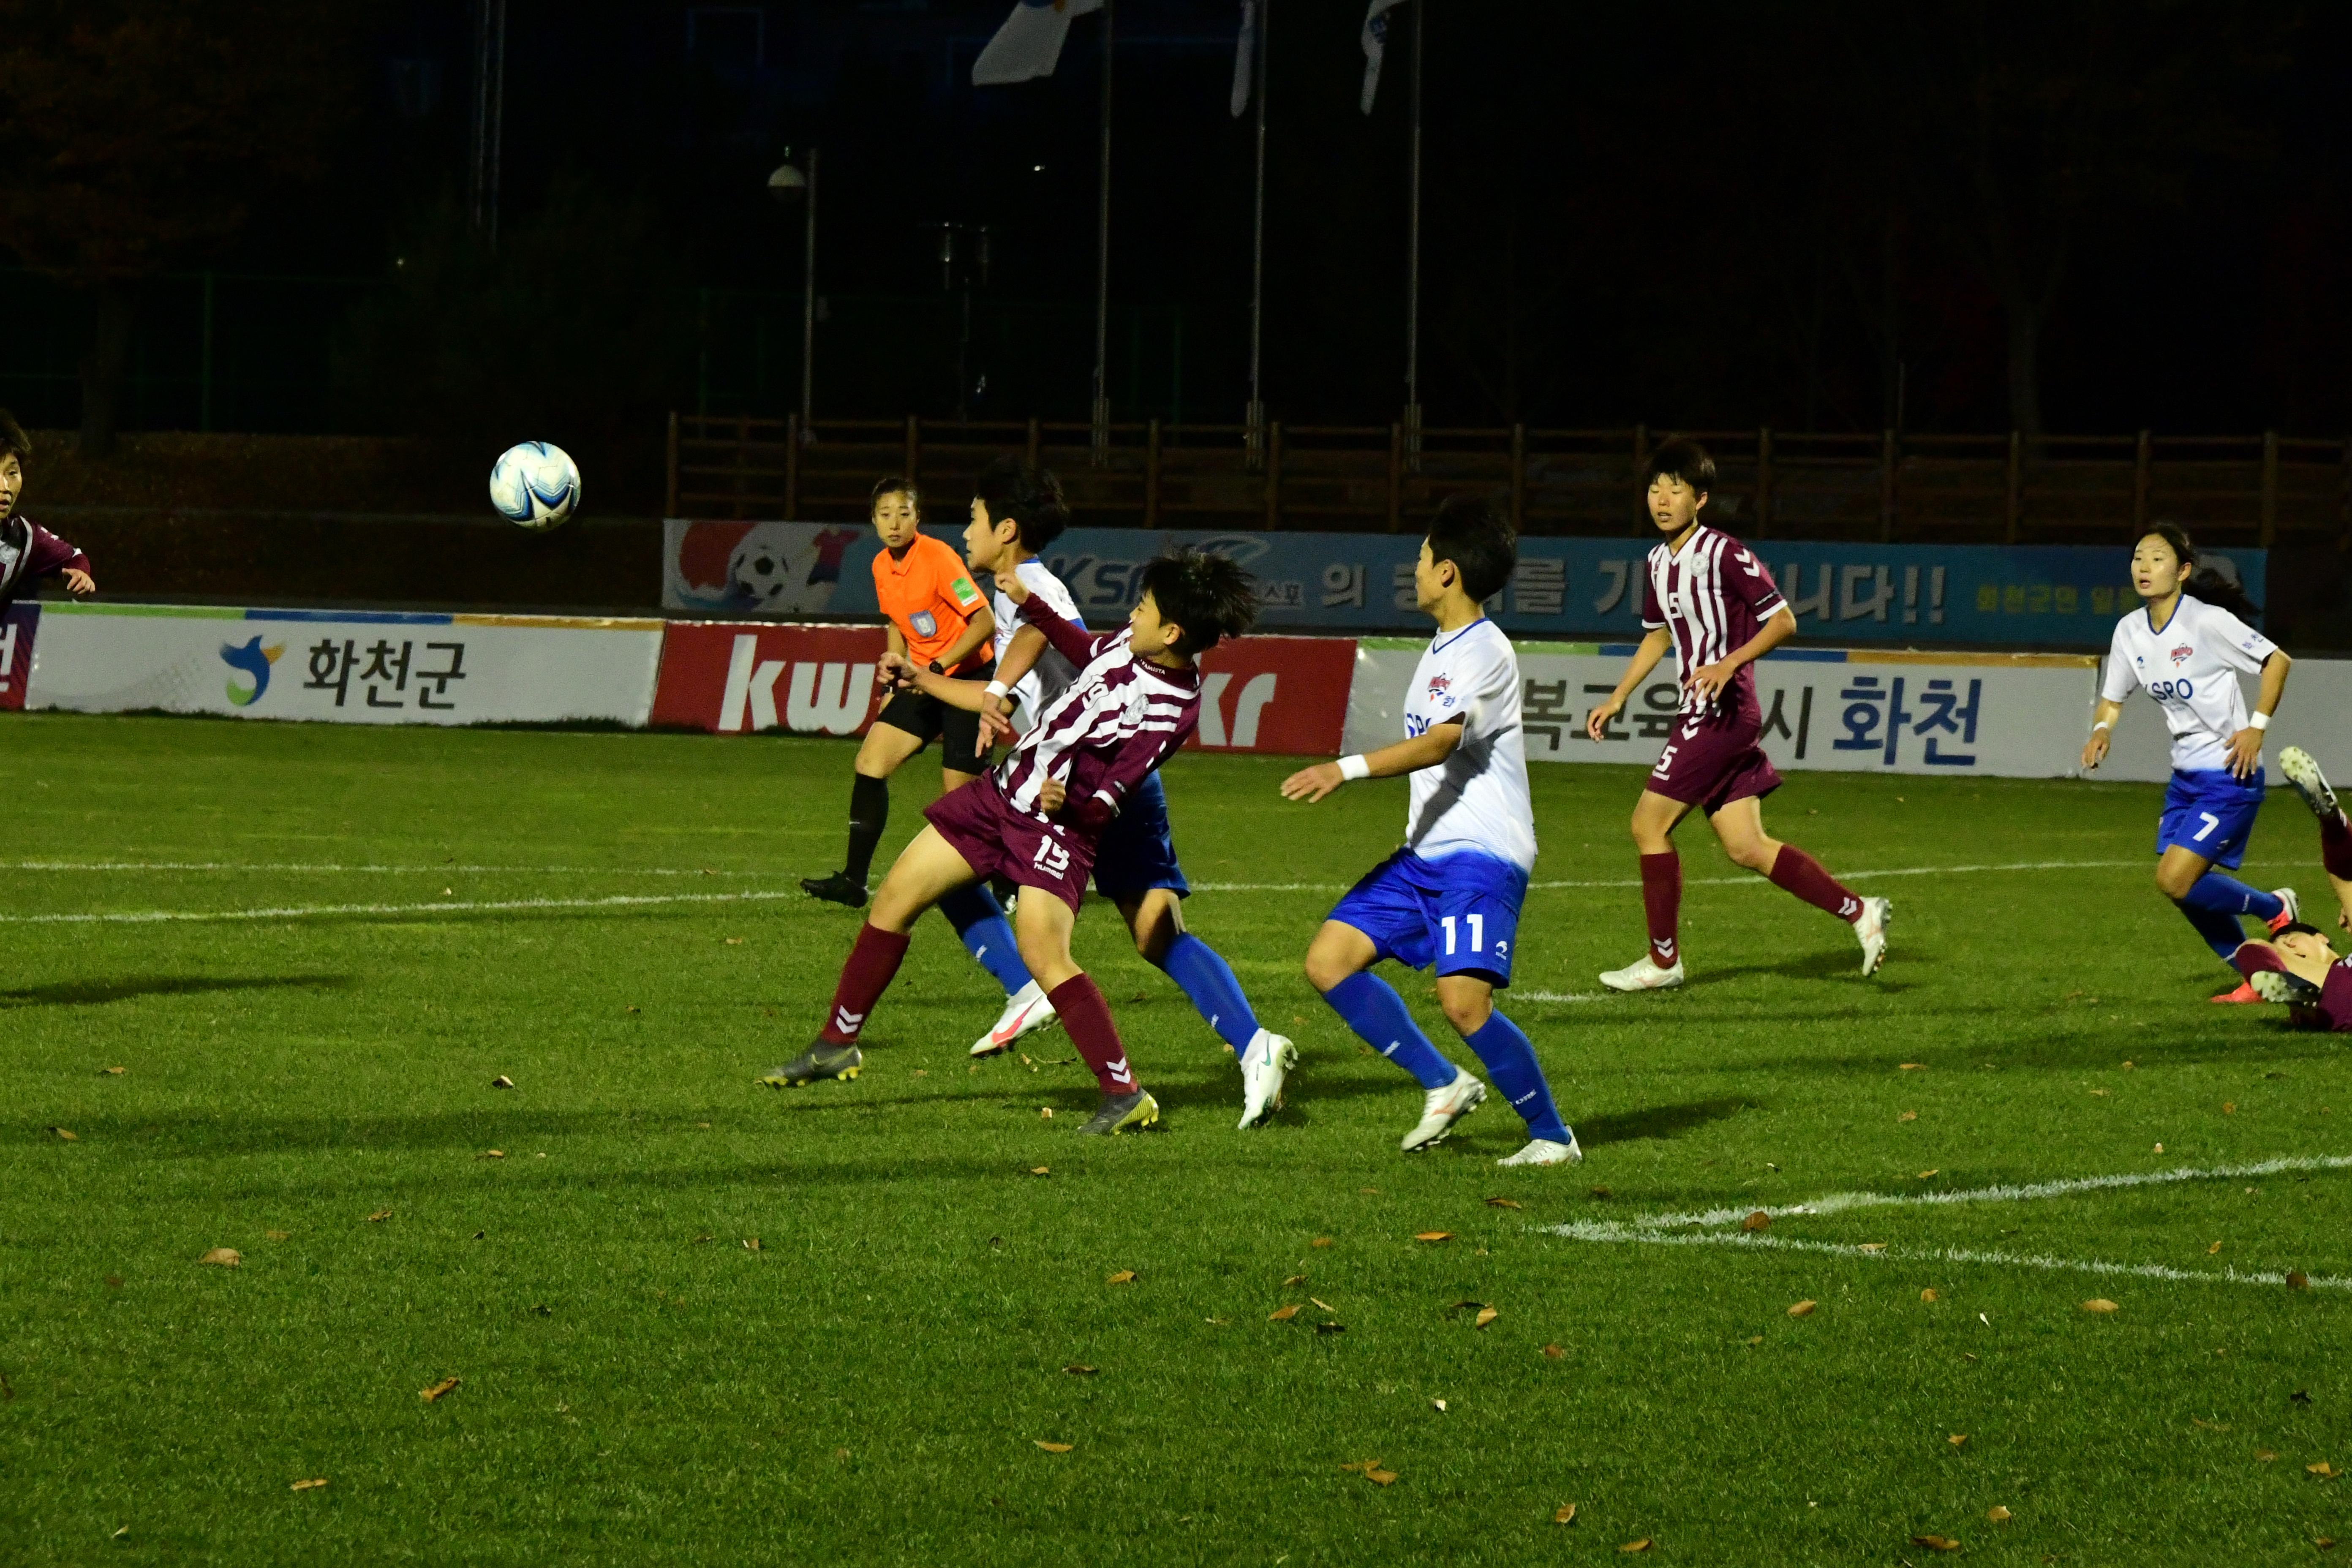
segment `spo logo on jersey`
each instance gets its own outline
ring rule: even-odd
[[[2188,701],[2194,697],[2194,683],[2185,678],[2176,681],[2159,681],[2150,683],[2147,688],[2150,696],[2159,701]]]

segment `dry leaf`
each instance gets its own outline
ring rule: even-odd
[[[1310,1246],[1318,1248],[1328,1248],[1333,1245],[1333,1238],[1329,1237],[1318,1237],[1311,1241]]]
[[[1344,1463],[1339,1467],[1344,1472],[1367,1473],[1380,1466],[1378,1458],[1370,1460]]]
[[[744,1249],[754,1252],[762,1250],[761,1239],[755,1237],[743,1239],[741,1244]]]
[[[1563,1359],[1566,1353],[1564,1350],[1555,1343],[1547,1343],[1542,1349],[1542,1352],[1547,1358],[1555,1360]]]
[[[2209,1256],[2218,1254],[2221,1249],[2223,1244],[2221,1240],[2216,1239],[2208,1248]]]
[[[1921,1291],[1920,1299],[1922,1302],[1934,1302],[1939,1300],[1937,1292],[1933,1288],[1927,1288]]]
[[[198,1260],[200,1264],[234,1268],[241,1265],[241,1256],[236,1249],[226,1247],[215,1247],[206,1252]]]
[[[1295,1318],[1302,1309],[1299,1305],[1294,1303],[1279,1308],[1269,1315],[1269,1321],[1288,1321]]]
[[[1794,1304],[1787,1310],[1787,1315],[1792,1318],[1798,1318],[1810,1315],[1816,1310],[1817,1302],[1811,1300],[1804,1300]]]
[[[489,1149],[477,1158],[485,1159],[502,1159],[506,1157],[505,1152],[495,1149]]]
[[[1501,1208],[1515,1209],[1523,1209],[1524,1205],[1516,1200],[1500,1196],[1493,1196],[1486,1200],[1486,1205]]]
[[[1414,1240],[1424,1243],[1441,1243],[1451,1240],[1454,1233],[1439,1231],[1426,1231],[1415,1234]]]
[[[120,1066],[113,1066],[101,1068],[103,1074],[110,1076],[121,1076],[127,1073],[127,1068]]]
[[[1071,1452],[1074,1446],[1069,1444],[1050,1442],[1044,1440],[1033,1440],[1036,1447],[1048,1453],[1060,1454]]]
[[[2110,1097],[2112,1091],[2102,1088],[2090,1089],[2089,1093],[2095,1097]]]
[[[2121,1068],[2126,1070],[2134,1069],[2135,1064],[2133,1061],[2126,1059],[2121,1063]]]
[[[1937,1535],[1925,1534],[1911,1536],[1911,1543],[1941,1552],[1955,1552],[1961,1550],[1961,1543],[1954,1539]]]
[[[1138,1278],[1137,1271],[1130,1269],[1123,1269],[1115,1272],[1107,1277],[1106,1283],[1109,1285],[1123,1285],[1131,1283]]]
[[[1031,1168],[1029,1173],[1034,1176],[1043,1177],[1050,1175],[1050,1167],[1042,1165]]]
[[[457,1377],[451,1376],[420,1392],[420,1398],[426,1402],[436,1402],[458,1388],[461,1380]]]
[[[2006,1523],[2013,1518],[2011,1511],[2003,1505],[1995,1505],[1988,1510],[1987,1519],[1994,1523]]]
[[[1917,1173],[1917,1179],[1923,1180],[1929,1179],[1940,1174],[1939,1167],[1924,1171]]]
[[[1432,1403],[1434,1409],[1441,1413],[1447,1412],[1447,1402],[1442,1398],[1433,1398]]]
[[[2153,1152],[2159,1154],[2164,1152],[2164,1145],[2159,1142],[2155,1144],[2153,1148]]]
[[[1948,1438],[1948,1444],[1956,1448],[1965,1446],[1968,1440],[1968,1435],[1962,1434],[1952,1434]]]
[[[490,1088],[500,1089],[509,1089],[515,1087],[511,1079],[502,1074],[492,1079]]]
[[[1051,1120],[1055,1114],[1051,1107],[1040,1107],[1040,1120]]]
[[[713,1236],[708,1233],[702,1233],[692,1238],[690,1245],[697,1245],[709,1242],[714,1239]]]
[[[2315,1539],[2313,1543],[2315,1548],[2322,1551],[2332,1550],[2336,1543],[2333,1538],[2321,1537]]]
[[[1766,1211],[1759,1209],[1749,1213],[1741,1222],[1741,1229],[1745,1232],[1759,1232],[1768,1228],[1770,1223],[1770,1217]]]
[[[1554,1513],[1554,1522],[1559,1525],[1568,1525],[1572,1523],[1577,1514],[1577,1504],[1572,1503],[1562,1506]]]
[[[1926,1063],[1909,1062],[1899,1064],[1899,1070],[1920,1070],[1924,1069]]]
[[[1309,1296],[1309,1300],[1311,1303],[1327,1313],[1336,1313],[1336,1308],[1319,1299]]]
[[[1364,1474],[1367,1479],[1383,1487],[1390,1486],[1398,1479],[1397,1472],[1381,1468],[1373,1468],[1365,1469]]]
[[[2298,1270],[2289,1270],[2285,1277],[2285,1284],[2289,1289],[2305,1289],[2309,1288],[2308,1276]]]
[[[2095,1313],[2112,1313],[2118,1310],[2118,1304],[2113,1300],[2102,1298],[2097,1298],[2085,1300],[2081,1304],[2083,1310]]]
[[[2266,1463],[2274,1461],[2278,1457],[2275,1451],[2259,1448],[2254,1451],[2254,1457],[2258,1462]]]
[[[2329,1462],[2322,1460],[2306,1466],[2307,1472],[2326,1479],[2336,1479],[2344,1473],[2333,1468]]]
[[[626,1014],[635,1015],[639,1014],[643,1011],[638,1005],[627,1005],[625,1010]]]
[[[1645,1552],[1652,1548],[1652,1538],[1641,1538],[1621,1545],[1617,1550],[1622,1553]]]
[[[1372,1186],[1360,1187],[1360,1194],[1366,1195],[1381,1195],[1381,1189]]]
[[[738,937],[730,937],[724,939],[725,945],[743,945],[745,939]]]
[[[2225,1101],[2222,1106],[2223,1114],[2234,1114],[2235,1109],[2234,1102]]]
[[[1749,1347],[1759,1345],[1765,1342],[1765,1336],[1759,1334],[1749,1338],[1746,1342]]]
[[[1898,1122],[1911,1122],[1918,1120],[1918,1113],[1915,1110],[1906,1110],[1898,1114]]]
[[[52,1126],[46,1129],[61,1141],[70,1142],[79,1141],[76,1133],[61,1126]]]
[[[289,1239],[290,1233],[281,1230],[272,1230],[265,1231],[266,1239],[275,1242]]]
[[[291,1483],[290,1490],[295,1491],[321,1489],[328,1485],[328,1480],[323,1477],[315,1479],[299,1479]]]
[[[1301,1274],[1287,1277],[1282,1285],[1286,1289],[1291,1288],[1307,1283],[1307,1276]]]
[[[1080,1363],[1071,1363],[1063,1368],[1065,1373],[1072,1375],[1089,1376],[1096,1375],[1099,1370],[1096,1367]]]
[[[378,1223],[392,1217],[393,1211],[388,1208],[371,1213],[366,1219],[371,1223]]]
[[[1486,1307],[1480,1310],[1474,1320],[1474,1328],[1483,1329],[1500,1317],[1499,1310],[1491,1307]]]

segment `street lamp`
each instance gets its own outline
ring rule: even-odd
[[[769,194],[785,205],[804,199],[804,285],[800,408],[801,439],[804,445],[813,442],[812,407],[814,331],[815,317],[815,277],[818,153],[814,146],[807,151],[804,171],[789,161],[792,153],[786,149],[787,162],[778,166],[768,178]]]

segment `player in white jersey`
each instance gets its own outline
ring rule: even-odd
[[[1351,779],[1411,775],[1405,845],[1359,881],[1330,912],[1306,955],[1306,976],[1365,1042],[1413,1074],[1425,1089],[1424,1115],[1402,1142],[1406,1152],[1431,1148],[1486,1098],[1486,1085],[1442,1056],[1414,1022],[1397,991],[1370,971],[1391,957],[1415,969],[1434,964],[1441,1007],[1526,1122],[1530,1141],[1502,1165],[1549,1165],[1580,1161],[1582,1152],[1557,1110],[1528,1037],[1492,1004],[1494,992],[1509,984],[1520,912],[1537,851],[1520,718],[1521,689],[1512,645],[1480,606],[1508,580],[1517,543],[1508,524],[1484,500],[1454,496],[1440,507],[1415,566],[1416,602],[1438,625],[1406,696],[1403,742],[1297,772],[1280,786],[1286,799],[1318,802]]]
[[[2118,621],[2103,675],[2095,722],[2080,759],[2086,773],[2103,762],[2125,698],[2140,688],[2162,707],[2171,736],[2171,774],[2157,837],[2157,884],[2225,963],[2244,940],[2240,916],[2252,915],[2274,930],[2296,921],[2299,902],[2291,887],[2263,893],[2213,868],[2239,868],[2265,790],[2261,757],[2263,733],[2280,702],[2292,660],[2243,617],[2260,616],[2235,583],[2210,572],[2198,573],[2196,550],[2183,530],[2159,522],[2137,541],[2131,561],[2132,581],[2145,605]],[[2260,671],[2261,693],[2250,717],[2236,676]],[[2214,996],[2215,1002],[2260,1001],[2249,984]]]

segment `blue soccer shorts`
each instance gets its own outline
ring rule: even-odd
[[[2265,790],[2264,772],[2258,770],[2249,778],[2242,781],[2225,770],[2175,771],[2166,792],[2156,847],[2158,856],[2176,844],[2221,867],[2234,871],[2242,861]]]
[[[1415,970],[1434,966],[1437,974],[1473,973],[1486,978],[1498,988],[1509,985],[1519,915],[1528,886],[1528,873],[1513,863],[1470,850],[1428,860],[1408,849],[1399,849],[1349,889],[1327,917],[1361,931],[1373,942],[1379,959],[1393,959]]]
[[[1118,814],[1100,835],[1093,873],[1097,891],[1115,901],[1138,899],[1150,890],[1165,888],[1183,899],[1191,890],[1176,858],[1165,792],[1156,771],[1147,774],[1123,803]]]

